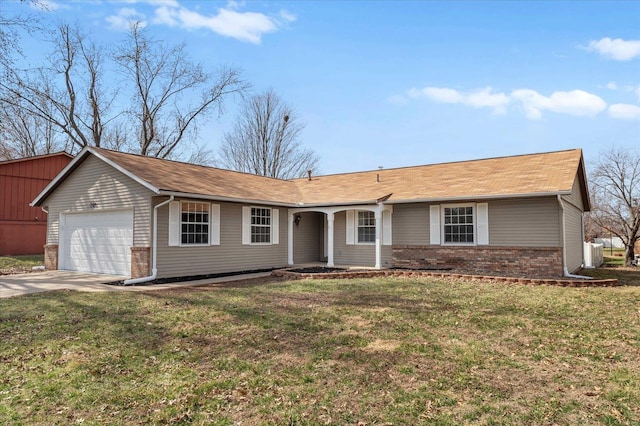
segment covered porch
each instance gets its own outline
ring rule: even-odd
[[[369,268],[380,269],[391,266],[392,218],[393,206],[380,203],[375,204],[323,207],[301,207],[288,210],[288,258],[287,262],[290,266],[309,265],[348,268]]]

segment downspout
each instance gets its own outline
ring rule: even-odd
[[[174,199],[174,195],[171,195],[169,199],[159,204],[154,207],[153,218],[153,231],[152,254],[152,275],[144,277],[133,279],[128,279],[124,281],[124,285],[133,285],[150,281],[156,279],[157,273],[157,212],[159,208],[173,201]]]
[[[593,277],[577,275],[569,273],[567,265],[566,252],[566,245],[565,232],[566,226],[565,213],[565,209],[564,204],[562,198],[560,194],[558,194],[557,197],[561,211],[562,219],[562,228],[561,232],[562,240],[562,250],[563,272],[563,276],[568,278],[585,279],[593,279]]]

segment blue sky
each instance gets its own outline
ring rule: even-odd
[[[534,2],[338,1],[270,2],[262,1],[233,2],[171,0],[125,1],[48,1],[48,11],[38,11],[46,21],[81,22],[87,31],[105,43],[120,40],[129,19],[142,21],[156,38],[171,42],[185,42],[192,58],[212,68],[225,63],[240,67],[256,93],[271,87],[307,122],[302,142],[320,155],[322,174],[435,163],[583,147],[587,163],[596,159],[598,152],[611,146],[640,147],[640,1]],[[229,102],[226,114],[202,127],[201,142],[217,151],[222,136],[233,125],[237,103]]]

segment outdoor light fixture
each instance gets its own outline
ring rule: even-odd
[[[298,226],[301,220],[301,216],[300,214],[296,214],[294,217],[294,222],[296,226]]]

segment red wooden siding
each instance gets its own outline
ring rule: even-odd
[[[0,162],[0,255],[38,254],[43,252],[46,235],[47,215],[38,207],[30,207],[29,204],[44,188],[72,159],[68,154],[60,153],[4,162]]]

